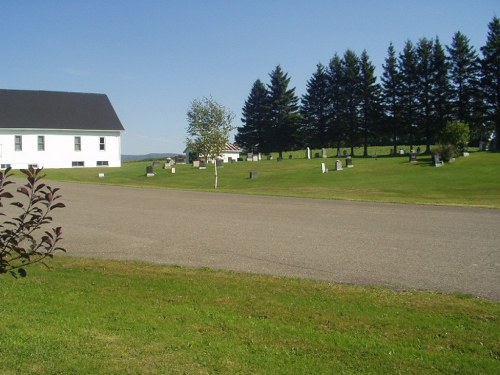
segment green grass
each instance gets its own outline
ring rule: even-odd
[[[291,279],[125,262],[84,259],[61,256],[51,261],[52,270],[37,266],[30,268],[27,279],[0,278],[0,374],[323,374],[348,374],[359,373],[382,374],[497,374],[500,367],[500,304],[480,298],[413,291],[397,292],[383,289],[336,285],[308,280]]]
[[[432,167],[431,156],[420,156],[416,164],[409,163],[407,157],[354,158],[354,168],[337,172],[333,171],[336,158],[330,157],[326,159],[316,158],[309,160],[304,158],[304,152],[295,151],[293,160],[287,159],[287,152],[283,161],[240,162],[226,165],[220,170],[219,191],[246,194],[273,195],[330,199],[359,200],[385,202],[454,205],[500,208],[500,153],[474,152],[467,158],[459,158],[453,163],[448,163],[442,168]],[[125,162],[122,168],[99,168],[47,170],[48,179],[81,182],[192,190],[213,191],[214,174],[212,164],[205,170],[195,169],[188,165],[177,165],[175,175],[168,170],[156,168],[157,175],[148,179],[145,175],[146,167],[150,162]],[[330,172],[326,174],[321,173],[321,162],[326,162]],[[380,155],[387,154],[387,148],[370,149]],[[258,171],[258,179],[249,180],[249,171]],[[98,178],[98,172],[105,172],[105,178]]]

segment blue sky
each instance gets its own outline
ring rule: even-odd
[[[318,63],[326,64],[336,52],[342,55],[348,47],[359,54],[366,49],[380,76],[388,45],[392,40],[399,54],[405,41],[438,36],[443,44],[449,44],[454,33],[459,30],[466,35],[477,50],[485,43],[487,32],[487,25],[495,15],[500,17],[500,0],[283,0],[224,1],[220,0],[139,1],[119,0],[23,0],[0,0],[0,87],[11,89],[49,90],[104,93],[108,95],[126,130],[122,139],[122,153],[127,154],[141,154],[153,152],[181,152],[184,148],[187,109],[193,99],[210,95],[235,113],[234,126],[240,126],[241,110],[255,80],[260,79],[267,83],[269,74],[279,63],[289,75],[298,95],[304,94],[306,85]]]

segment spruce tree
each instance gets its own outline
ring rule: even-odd
[[[429,141],[435,144],[437,135],[440,133],[450,118],[450,104],[449,100],[450,92],[450,85],[448,77],[448,63],[444,49],[437,36],[433,44],[433,48],[431,64],[432,80],[432,86],[430,94],[430,98],[432,109],[434,131],[433,134],[434,138]]]
[[[345,135],[345,128],[342,120],[343,114],[343,104],[344,100],[343,93],[343,64],[341,59],[336,53],[330,61],[327,72],[328,76],[328,90],[330,107],[329,108],[329,131],[328,131],[330,143],[337,147],[337,153],[339,153],[342,142]]]
[[[432,107],[432,101],[433,75],[432,68],[433,42],[425,37],[419,40],[416,48],[417,62],[418,94],[418,108],[417,106],[419,128],[424,136],[426,147],[425,153],[430,153],[430,147],[435,134]]]
[[[402,114],[401,118],[404,125],[407,129],[407,138],[410,148],[414,146],[417,123],[417,119],[418,89],[419,85],[417,71],[417,64],[415,48],[412,42],[408,40],[405,44],[403,51],[399,56],[399,69],[401,77],[400,83],[401,109]]]
[[[328,77],[325,68],[322,64],[318,64],[315,72],[311,78],[307,83],[307,92],[302,98],[302,104],[301,108],[302,118],[301,136],[305,144],[317,148],[326,147],[328,144],[328,130],[330,102],[328,92]]]
[[[481,122],[475,117],[474,104],[478,104],[478,98],[479,92],[478,88],[479,82],[479,60],[476,52],[470,44],[469,40],[461,31],[454,34],[451,45],[447,48],[449,55],[449,62],[450,66],[449,73],[451,85],[452,108],[453,118],[456,120],[468,123],[473,134],[477,134],[478,122]]]
[[[375,67],[370,60],[365,49],[360,56],[360,84],[359,88],[360,102],[360,109],[359,113],[362,138],[364,149],[363,156],[368,158],[368,145],[373,139],[378,130],[377,128],[379,124],[382,113],[381,98],[381,90],[380,85],[376,82]]]
[[[488,26],[489,29],[486,43],[481,49],[483,55],[482,66],[482,87],[484,91],[487,116],[488,121],[493,125],[496,135],[496,150],[500,150],[500,19],[495,16]]]
[[[295,148],[298,128],[300,124],[300,116],[298,103],[299,99],[295,94],[295,88],[288,89],[290,81],[288,74],[284,73],[279,64],[270,74],[270,84],[268,85],[269,97],[269,114],[270,136],[272,137],[265,140],[271,150],[278,151],[281,159],[283,151],[291,150]]]
[[[242,112],[243,118],[241,119],[243,126],[239,127],[235,139],[236,143],[247,150],[253,151],[268,152],[268,147],[266,143],[265,135],[269,125],[268,116],[269,118],[269,101],[267,89],[262,81],[257,80],[253,85],[249,96],[244,105]]]
[[[393,45],[391,42],[387,52],[388,54],[383,65],[382,83],[383,95],[382,99],[390,130],[393,148],[393,155],[397,154],[397,148],[401,134],[399,118],[400,118],[400,102],[401,98],[400,91],[400,81],[401,77],[398,68],[398,63],[395,50]]]
[[[344,55],[343,60],[343,68],[342,91],[343,93],[342,110],[341,110],[343,121],[347,130],[347,140],[351,156],[354,156],[354,148],[357,143],[359,120],[360,94],[360,66],[358,56],[351,50],[347,50]]]

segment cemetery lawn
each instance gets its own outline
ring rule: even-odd
[[[224,165],[219,174],[219,192],[316,198],[421,204],[453,205],[500,208],[500,153],[486,152],[472,152],[470,157],[462,157],[439,168],[433,167],[430,155],[418,156],[418,163],[409,163],[408,157],[390,157],[366,158],[356,157],[352,160],[355,167],[336,172],[334,168],[336,158],[330,157],[326,159],[318,158],[310,159],[298,158],[299,152],[293,152],[294,158],[289,160],[286,153],[283,161],[268,160],[257,162],[240,162]],[[189,165],[177,165],[175,174],[159,167],[155,167],[156,177],[145,177],[146,166],[151,165],[151,161],[126,162],[119,168],[56,169],[46,171],[48,179],[92,183],[97,183],[173,189],[213,191],[214,176],[213,165],[209,164],[206,170],[198,170]],[[326,163],[330,173],[321,174],[321,162]],[[258,173],[257,179],[250,179],[249,174],[252,170]],[[98,178],[98,173],[105,173],[105,178]]]
[[[383,374],[496,374],[500,364],[500,303],[463,295],[444,295],[430,292],[408,291],[397,292],[384,289],[331,284],[323,282],[169,266],[57,256],[50,262],[51,270],[41,266],[29,267],[27,279],[15,279],[6,275],[1,277],[0,373],[5,374],[212,374],[345,374],[360,373]]]

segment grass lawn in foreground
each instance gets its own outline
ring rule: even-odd
[[[107,261],[59,256],[50,262],[51,270],[38,266],[28,268],[28,278],[18,280],[4,274],[0,279],[1,312],[0,331],[0,373],[5,374],[342,374],[364,373],[377,374],[497,374],[500,367],[500,303],[479,298],[414,291],[398,292],[383,289],[337,285],[312,281],[127,262]]]
[[[331,199],[361,200],[370,201],[404,203],[458,205],[500,208],[500,153],[482,152],[475,152],[466,158],[462,157],[439,168],[432,166],[431,156],[419,156],[417,164],[409,163],[408,157],[353,158],[354,167],[337,172],[333,170],[336,158],[295,159],[279,161],[241,162],[224,165],[219,174],[219,191],[246,194],[276,195]],[[48,179],[92,183],[100,183],[161,188],[213,191],[214,174],[213,165],[209,164],[207,170],[199,170],[187,165],[177,165],[175,175],[169,170],[155,168],[156,176],[147,178],[145,174],[147,165],[151,165],[151,161],[145,162],[127,162],[120,168],[51,169],[46,171]],[[330,172],[325,174],[321,173],[321,162],[326,162]],[[249,179],[249,171],[257,171],[258,179]],[[105,174],[105,178],[97,178],[100,172]]]

